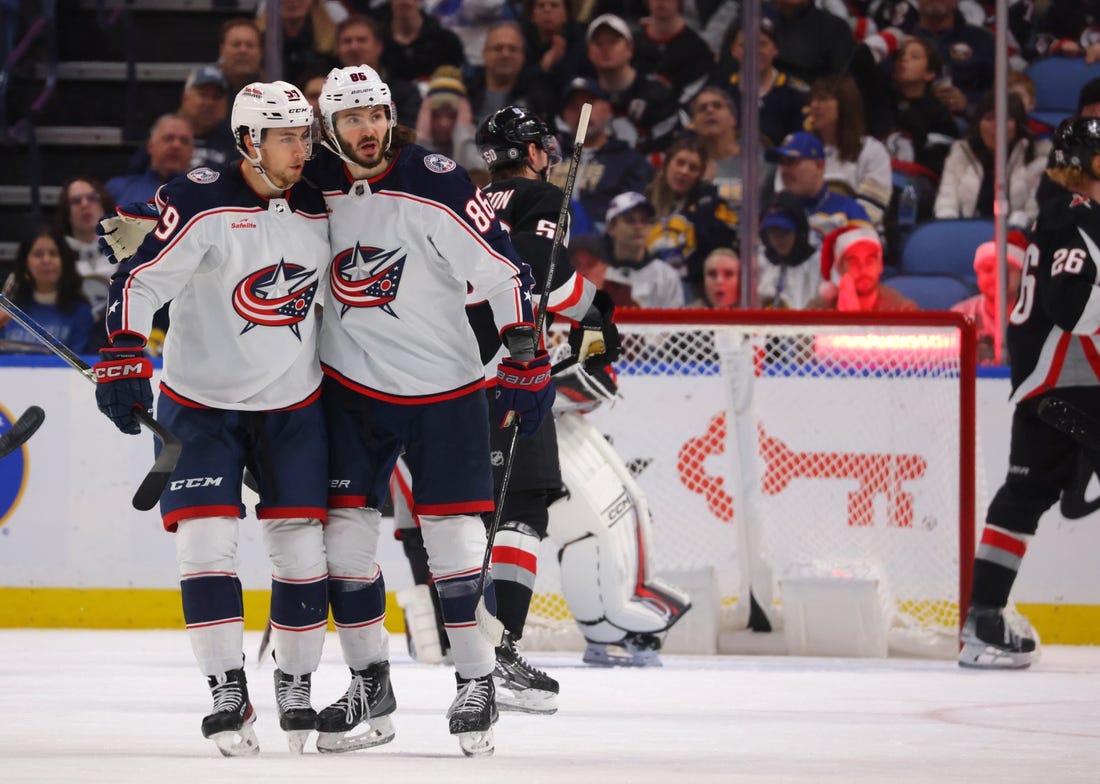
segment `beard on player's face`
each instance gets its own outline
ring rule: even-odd
[[[380,137],[366,133],[362,134],[353,144],[343,137],[338,135],[338,141],[345,154],[363,168],[372,169],[380,165],[385,160],[387,143],[389,134],[388,128]]]

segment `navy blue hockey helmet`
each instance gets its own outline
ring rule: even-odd
[[[561,156],[557,141],[548,125],[536,114],[525,108],[516,106],[507,106],[495,112],[483,121],[477,131],[475,141],[490,171],[527,160],[527,143],[534,143],[550,156],[550,166],[560,162]]]

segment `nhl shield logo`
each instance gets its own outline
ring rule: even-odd
[[[447,157],[437,153],[428,154],[423,160],[426,167],[433,172],[443,174],[454,170],[458,166],[454,161]]]
[[[232,303],[235,310],[246,322],[242,335],[257,326],[287,326],[300,341],[299,324],[308,316],[318,285],[316,271],[280,260],[277,265],[270,265],[252,273],[238,283],[234,289]]]

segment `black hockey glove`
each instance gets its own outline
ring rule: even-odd
[[[614,303],[606,292],[597,290],[591,307],[579,324],[572,327],[568,339],[573,355],[589,372],[593,372],[617,360],[621,354],[621,341],[617,328],[613,322]]]
[[[551,378],[551,368],[547,352],[535,350],[534,330],[530,327],[514,327],[506,332],[503,338],[511,356],[502,360],[498,366],[496,391],[497,409],[501,416],[499,427],[507,427],[514,415],[519,417],[518,427],[520,435],[530,435],[536,432],[541,422],[551,411],[555,393]]]
[[[133,415],[133,409],[138,408],[152,414],[153,397],[151,386],[152,364],[142,351],[143,340],[138,344],[138,337],[119,337],[118,344],[100,351],[100,360],[92,368],[97,381],[96,396],[98,407],[123,433],[140,434],[140,425]]]
[[[123,262],[135,254],[146,236],[156,225],[160,216],[156,205],[148,203],[137,203],[116,207],[116,214],[102,218],[95,229],[99,238],[98,243],[101,250],[112,264]]]

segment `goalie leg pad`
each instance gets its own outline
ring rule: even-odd
[[[550,537],[562,547],[560,558],[562,589],[568,605],[588,640],[598,642],[619,642],[629,633],[655,633],[669,629],[690,607],[690,598],[684,593],[651,577],[647,560],[651,544],[648,509],[644,495],[623,463],[599,432],[581,416],[569,413],[558,420],[559,451],[563,478],[570,495],[550,508]]]
[[[289,675],[302,675],[314,672],[319,665],[328,618],[327,567],[321,522],[315,518],[288,518],[261,520],[264,542],[273,567],[270,612],[274,652],[280,670]]]
[[[381,528],[381,515],[378,509],[360,508],[330,508],[324,528],[324,546],[328,562],[328,597],[346,663],[352,670],[362,670],[370,665],[388,659],[388,636],[383,627],[385,612],[385,584],[376,557]]]
[[[484,677],[492,671],[495,661],[494,649],[477,629],[475,611],[478,601],[477,586],[486,546],[486,536],[483,521],[478,517],[467,515],[442,516],[420,515],[421,527],[430,566],[441,602],[441,607],[452,656],[458,674],[465,679]],[[491,612],[495,609],[490,582],[486,587],[486,603]]]
[[[243,660],[243,604],[241,584],[235,570],[239,520],[230,517],[189,518],[179,522],[175,540],[184,615],[193,652],[203,674],[209,676],[218,675],[241,668]]]

